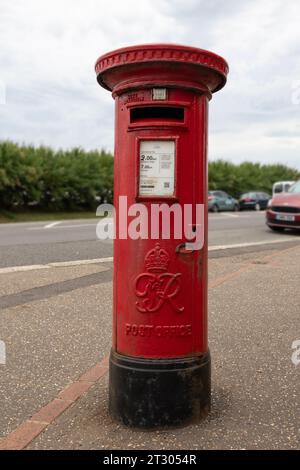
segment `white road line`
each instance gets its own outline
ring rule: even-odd
[[[226,216],[216,216],[218,217],[212,217],[208,219],[209,223],[213,223],[218,222],[224,223],[224,217],[226,218]],[[245,219],[250,219],[252,218],[248,215],[244,216],[233,216],[235,219],[239,221],[243,221]],[[239,229],[239,225],[236,225],[234,220],[233,222],[232,220],[232,227]],[[231,218],[232,216],[227,216]]]
[[[42,230],[46,228],[65,229],[65,228],[68,229],[72,228],[75,229],[79,227],[94,227],[97,225],[94,223],[91,223],[87,224],[83,224],[65,225],[61,225],[59,226],[55,224],[55,225],[49,224],[49,226],[40,227],[31,227],[26,230],[32,231],[37,230]],[[57,224],[60,223],[62,222],[58,222]],[[50,227],[50,225],[51,225],[53,226]]]
[[[35,227],[31,227],[25,228],[29,231],[35,231],[54,228],[57,229],[73,229],[85,227],[92,227],[96,226],[100,219],[99,220],[88,223],[77,224],[77,223],[66,225],[59,225],[66,221],[59,221],[50,223],[46,225]],[[217,214],[208,214],[212,220],[217,220],[222,221],[222,217],[225,217],[241,219],[249,218],[252,216],[248,214],[234,214],[225,212],[221,212]],[[262,214],[264,215],[264,212],[259,213],[257,212],[253,212],[253,215]],[[106,224],[112,224],[112,222],[107,221]]]
[[[56,226],[62,222],[58,221],[57,222],[53,222],[48,224],[43,227],[45,229],[49,229],[55,226]]]
[[[209,218],[216,220],[222,220],[222,217],[229,217],[241,219],[248,218],[252,218],[253,216],[260,215],[265,216],[265,212],[264,211],[260,212],[255,211],[251,212],[247,211],[248,212],[240,211],[242,212],[232,213],[227,212],[211,213],[210,211],[209,216]]]
[[[63,225],[55,228],[59,229],[72,228],[74,228],[75,229],[79,227],[93,227],[97,224],[94,222],[92,223],[81,224],[67,225]]]
[[[104,257],[106,258],[90,259],[84,260],[80,260],[61,262],[56,262],[48,263],[49,267],[65,267],[83,265],[96,264],[100,263],[113,262],[113,257]]]
[[[238,218],[240,217],[236,214],[233,214],[225,212],[223,213],[221,213],[221,215],[234,218]]]
[[[104,258],[92,259],[69,261],[48,263],[48,264],[31,265],[25,266],[16,266],[12,267],[0,268],[0,275],[5,274],[19,272],[23,272],[44,269],[75,266],[94,264],[102,263],[113,262],[113,257],[106,257]],[[228,245],[217,245],[208,247],[208,251],[214,251],[230,249],[239,248],[243,248],[247,247],[268,245],[272,244],[283,243],[293,241],[299,241],[299,239],[295,237],[287,237],[287,238],[248,243],[244,243]]]
[[[45,265],[29,265],[27,266],[18,266],[3,268],[0,269],[0,274],[4,274],[18,272],[30,271],[35,270],[46,269],[50,267],[51,266]]]
[[[290,237],[286,238],[280,239],[261,241],[259,242],[241,243],[240,244],[224,245],[209,246],[207,251],[214,251],[230,249],[237,248],[242,248],[256,246],[260,246],[272,244],[282,243],[292,241],[296,241],[300,240],[294,237]]]
[[[45,264],[33,265],[19,266],[0,268],[0,275],[5,274],[19,272],[23,272],[36,270],[47,269],[55,267],[67,267],[85,265],[103,263],[112,262],[114,257],[105,257],[107,258],[90,259],[60,262],[56,262]]]

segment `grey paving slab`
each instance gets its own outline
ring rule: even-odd
[[[0,424],[0,436],[4,436],[50,401],[69,383],[75,380],[90,367],[97,363],[110,350],[111,334],[111,283],[104,283],[65,293],[46,299],[0,311],[0,339],[6,343],[7,358],[6,365],[0,365],[0,401],[1,405]]]
[[[55,283],[69,280],[89,275],[94,273],[106,271],[112,264],[106,263],[104,264],[94,264],[66,267],[59,267],[20,272],[16,272],[0,274],[0,305],[1,303],[1,296],[8,295],[38,287],[45,286]]]
[[[103,269],[102,271],[78,277],[68,280],[60,281],[43,286],[25,290],[17,293],[0,297],[0,310],[14,307],[30,303],[39,300],[44,300],[64,293],[91,286],[95,286],[110,281],[112,276],[110,269]]]
[[[130,449],[134,448],[161,449],[299,449],[300,435],[300,365],[296,368],[291,361],[291,344],[296,339],[300,339],[300,319],[299,315],[300,297],[299,285],[300,273],[300,248],[284,253],[276,259],[276,263],[255,264],[253,269],[210,291],[209,304],[209,334],[213,368],[213,403],[211,417],[202,423],[175,430],[144,432],[128,429],[112,421],[107,411],[107,378],[102,380],[30,445],[34,449]]]
[[[215,258],[209,259],[209,281],[213,282],[216,279],[229,274],[235,272],[251,263],[259,262],[261,260],[265,257],[273,254],[278,253],[279,249],[273,249],[261,251],[256,251],[248,253],[240,254],[229,256],[227,252],[226,256]]]

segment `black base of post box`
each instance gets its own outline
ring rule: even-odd
[[[211,378],[211,368],[209,352],[200,356],[193,357],[162,359],[141,359],[121,355],[112,350],[110,355],[109,380],[109,408],[111,416],[125,425],[140,428],[174,427],[197,421],[206,417],[210,410]]]

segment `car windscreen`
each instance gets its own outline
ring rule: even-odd
[[[297,182],[291,186],[289,190],[287,191],[290,193],[300,193],[300,181]]]
[[[242,199],[247,198],[256,199],[256,193],[246,193],[244,194],[243,194],[239,197]]]
[[[281,184],[277,184],[275,185],[274,186],[274,193],[281,193],[283,190],[283,185]]]
[[[287,183],[285,184],[284,185],[284,191],[287,192],[290,188],[292,185],[291,183]]]

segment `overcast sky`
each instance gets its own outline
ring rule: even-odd
[[[117,48],[135,44],[166,42],[190,45],[210,50],[223,56],[229,64],[230,70],[226,87],[213,96],[210,106],[209,159],[223,158],[236,162],[247,160],[267,163],[280,162],[300,168],[300,2],[296,0],[123,0],[0,0],[0,139],[9,139],[19,142],[50,145],[57,148],[79,146],[85,149],[98,148],[113,150],[113,102],[110,93],[99,87],[95,79],[94,64],[98,56]]]

